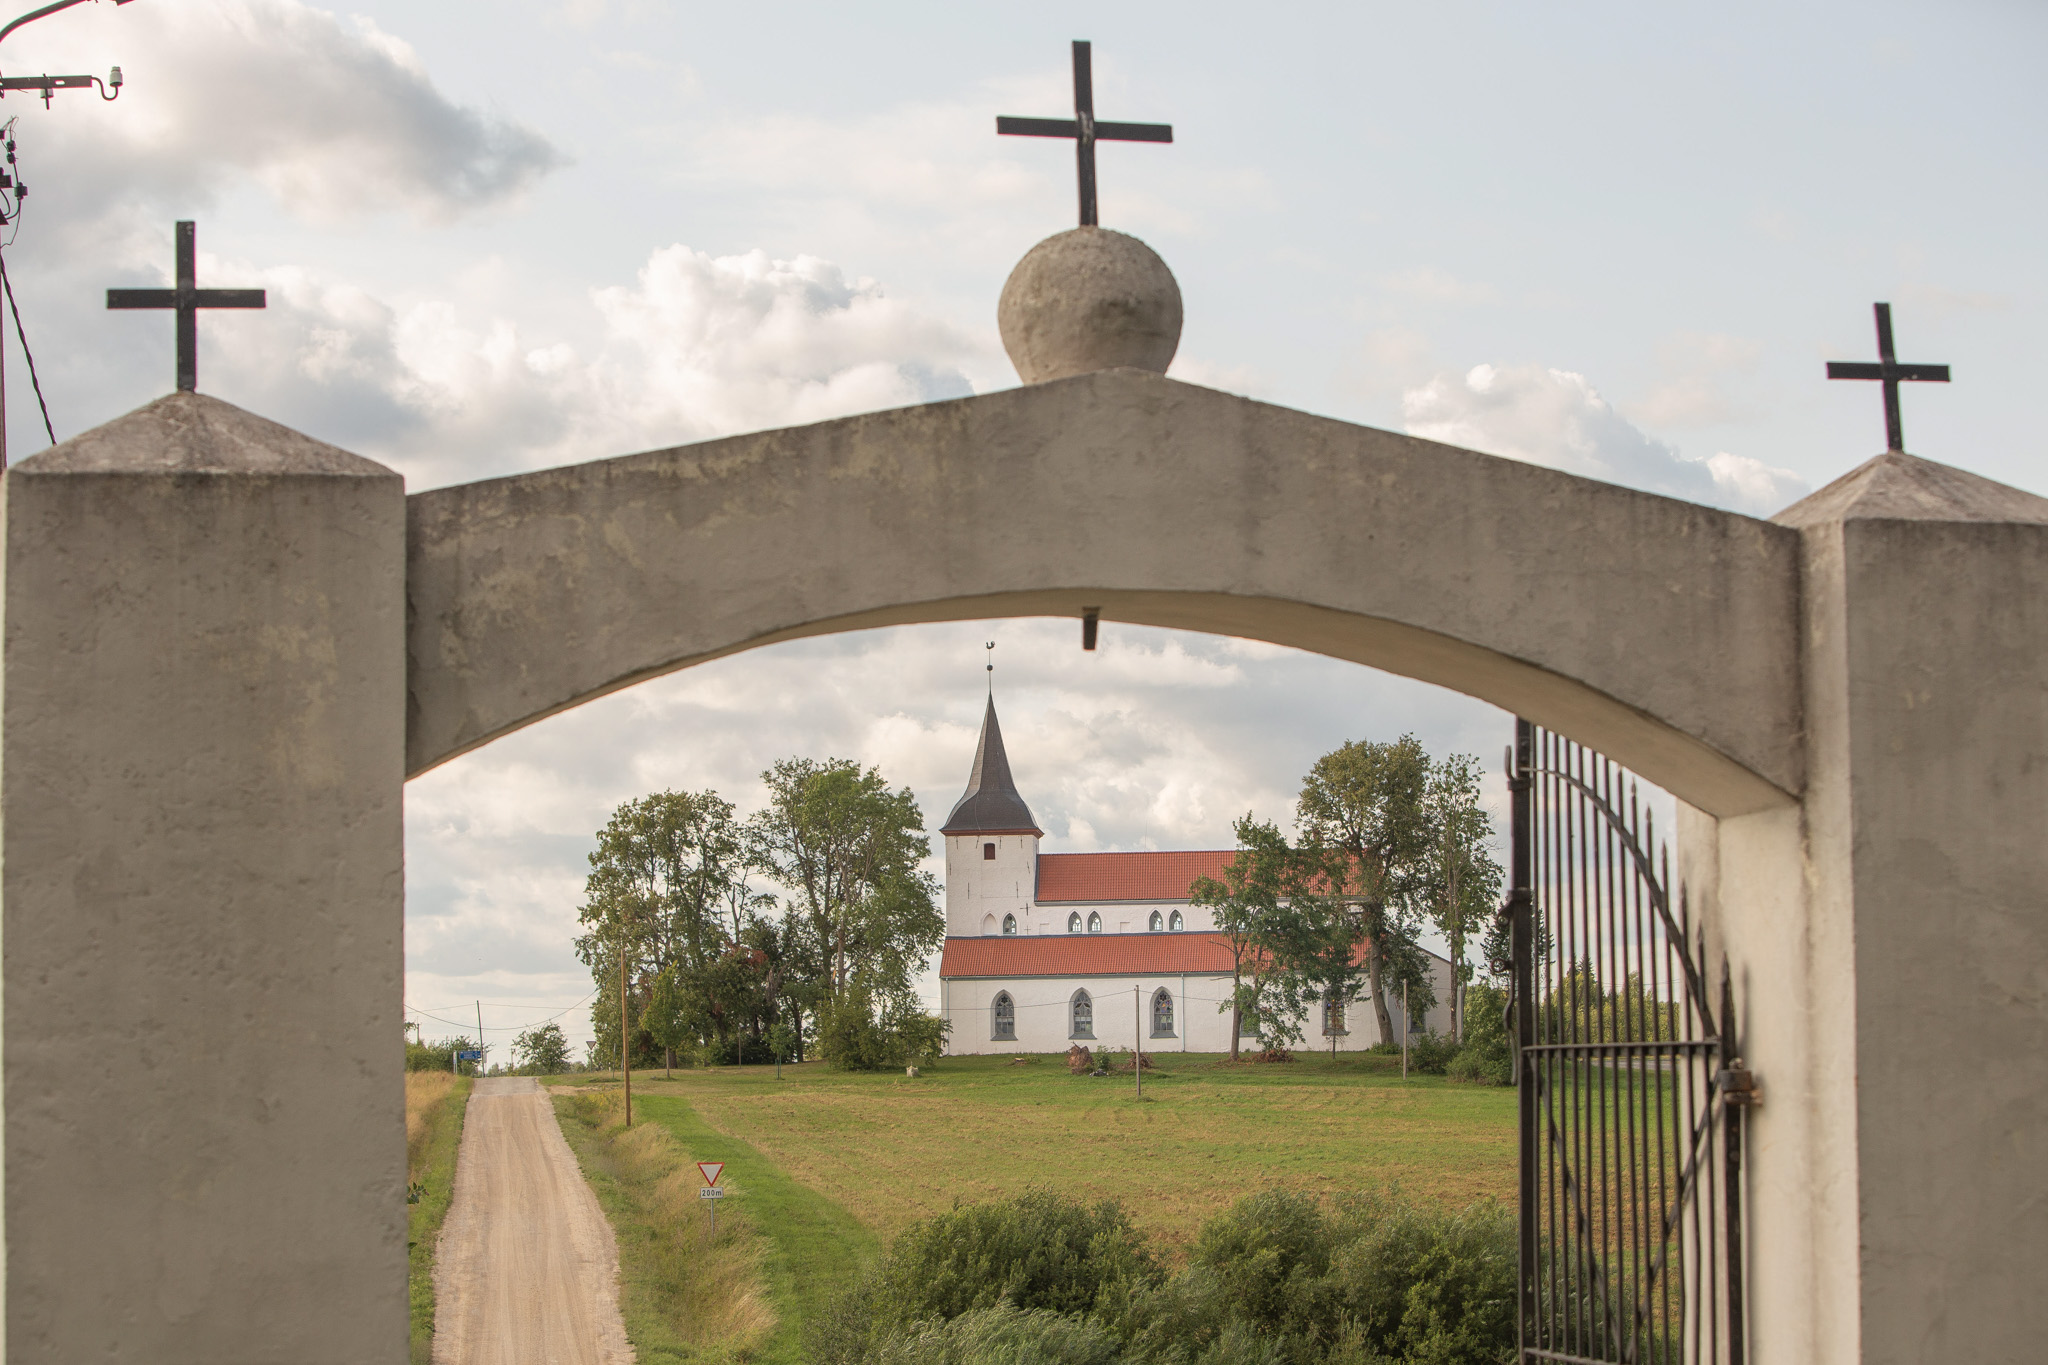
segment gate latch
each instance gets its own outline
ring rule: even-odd
[[[1725,1104],[1753,1108],[1761,1105],[1762,1093],[1753,1072],[1746,1069],[1742,1058],[1733,1059],[1730,1067],[1719,1072],[1716,1078],[1718,1088],[1722,1091]]]

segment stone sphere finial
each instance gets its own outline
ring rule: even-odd
[[[1025,384],[1038,383],[1111,368],[1128,367],[1164,373],[1176,352],[1183,319],[1181,295],[1174,277],[1162,259],[1139,239],[1090,225],[1066,231],[1038,243],[1016,266],[1002,290],[997,317],[1004,347]]]

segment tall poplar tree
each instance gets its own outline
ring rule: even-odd
[[[1431,832],[1420,898],[1448,946],[1453,970],[1452,1037],[1462,1039],[1464,1032],[1462,989],[1472,974],[1466,960],[1467,943],[1484,934],[1501,896],[1505,873],[1493,854],[1493,818],[1480,802],[1479,760],[1469,755],[1451,755],[1433,765],[1425,794],[1426,815]]]

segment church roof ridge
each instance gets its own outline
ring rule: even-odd
[[[1027,833],[1044,835],[1015,786],[991,695],[987,703],[983,724],[966,790],[943,825],[941,834],[972,833]]]

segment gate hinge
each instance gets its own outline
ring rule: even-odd
[[[1745,1107],[1759,1107],[1762,1101],[1762,1092],[1753,1072],[1746,1069],[1741,1058],[1734,1058],[1731,1067],[1718,1072],[1716,1081],[1726,1104]]]

